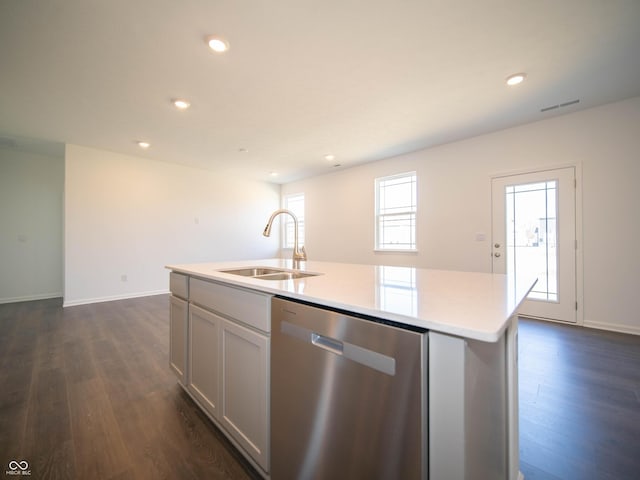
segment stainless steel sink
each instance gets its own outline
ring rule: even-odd
[[[247,268],[234,269],[224,270],[220,272],[254,278],[265,280],[291,280],[320,275],[319,273],[306,272],[297,270],[293,271],[289,270],[265,267],[251,267]]]
[[[221,272],[237,275],[251,277],[255,277],[259,276],[284,272],[286,270],[272,268],[262,267],[249,267],[251,268],[246,268],[225,270],[221,270]]]
[[[284,272],[276,273],[269,274],[253,277],[265,280],[289,280],[302,278],[320,275],[316,273],[302,272],[296,271],[298,272],[282,271]]]

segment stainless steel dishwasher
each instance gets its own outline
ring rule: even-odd
[[[275,297],[272,301],[271,382],[271,476],[272,480],[341,479],[415,479],[428,477],[427,418],[427,336],[425,332],[404,329],[390,323],[330,310]]]

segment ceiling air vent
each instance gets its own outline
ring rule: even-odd
[[[577,99],[563,103],[550,106],[542,108],[539,112],[545,112],[556,109],[560,108],[565,107],[579,103],[580,99]]]

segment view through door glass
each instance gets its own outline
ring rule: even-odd
[[[554,180],[545,182],[519,185],[510,185],[505,188],[506,216],[506,237],[505,250],[508,275],[516,275],[516,268],[536,274],[538,280],[527,298],[558,302],[557,233],[556,225],[557,217],[556,200],[557,182]]]
[[[493,217],[493,272],[507,273],[513,281],[534,276],[539,279],[519,311],[521,315],[572,322],[576,322],[575,231],[575,168],[568,168],[495,178],[492,181]]]

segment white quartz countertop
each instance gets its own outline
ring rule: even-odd
[[[321,274],[294,280],[267,280],[224,273],[219,270],[247,267],[273,267],[293,270],[291,260],[279,259],[258,260],[172,265],[165,267],[173,271],[281,296],[385,319],[457,336],[490,342],[496,342],[505,330],[512,316],[535,283],[535,278],[517,283],[506,275],[498,274],[436,270],[417,268],[308,261],[302,263],[300,270]]]

